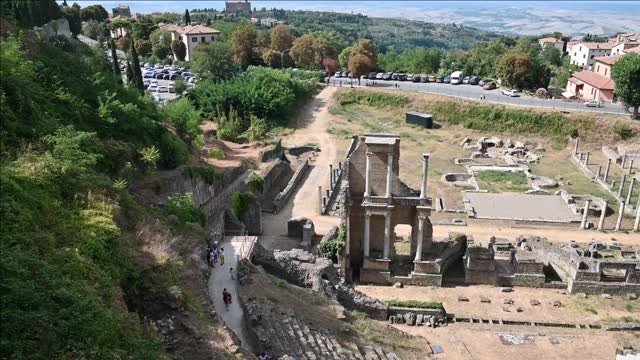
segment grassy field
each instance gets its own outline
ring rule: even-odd
[[[530,189],[527,180],[526,175],[522,173],[507,172],[491,170],[476,172],[476,180],[481,190],[486,190],[490,192],[524,192]]]

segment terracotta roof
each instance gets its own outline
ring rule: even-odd
[[[211,28],[210,28],[204,25],[198,25],[200,24],[196,25],[189,25],[184,27],[180,32],[186,34],[204,34],[219,33],[221,32],[215,29]]]
[[[594,60],[608,65],[613,65],[622,57],[620,56],[602,56],[600,57],[595,57]]]
[[[573,83],[577,85],[583,85],[584,83],[584,82],[574,77],[570,77],[568,81]]]
[[[190,25],[183,27],[173,24],[162,24],[159,28],[165,29],[172,32],[177,32],[183,34],[204,34],[221,33],[217,30],[203,25]]]
[[[615,86],[615,82],[611,79],[591,71],[579,71],[581,72],[574,73],[573,77],[586,83],[596,88],[600,89],[609,90],[613,90]]]
[[[627,53],[640,53],[640,46],[636,46],[638,47],[634,47],[629,49],[625,49],[624,52]]]
[[[590,49],[611,49],[616,44],[608,43],[586,42],[583,42],[578,45],[582,45]]]
[[[546,38],[542,38],[538,40],[539,42],[552,43],[562,43],[564,42],[560,40],[552,37],[548,37]]]

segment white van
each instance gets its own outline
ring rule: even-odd
[[[451,84],[453,85],[462,84],[463,74],[461,71],[456,71],[451,74]]]

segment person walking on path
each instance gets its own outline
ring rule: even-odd
[[[227,290],[225,287],[223,290],[223,301],[225,305],[226,311],[230,310],[229,309],[229,305],[231,304],[231,295]]]
[[[224,265],[224,259],[225,261],[224,254],[224,249],[222,248],[220,248],[220,255],[219,253],[220,263],[222,265]]]
[[[230,267],[230,279],[232,280],[236,279],[234,277],[234,268],[232,267]]]

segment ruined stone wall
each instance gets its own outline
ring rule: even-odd
[[[365,192],[366,158],[367,146],[362,139],[357,148],[352,153],[349,159],[349,178],[351,193],[360,194]],[[386,192],[387,164],[388,157],[386,153],[377,153],[371,156],[371,195],[376,196],[384,196]],[[401,183],[397,177],[399,173],[399,144],[395,144],[395,148],[394,163],[392,168],[394,175],[392,186],[392,195],[398,196],[405,195],[406,187]],[[377,148],[371,147],[375,151]]]
[[[545,275],[540,273],[539,274],[535,274],[516,273],[514,276],[512,286],[517,286],[537,288],[543,287],[545,282]]]
[[[640,284],[635,284],[620,282],[611,282],[589,281],[575,281],[570,278],[568,286],[569,293],[601,294],[604,293],[615,295],[620,295],[630,293],[640,293]]]
[[[293,193],[296,188],[304,178],[309,168],[309,162],[306,158],[299,166],[290,180],[286,187],[278,194],[274,200],[273,208],[273,212],[277,213],[286,202]]]
[[[278,193],[284,188],[283,181],[288,181],[292,174],[290,163],[277,158],[276,159],[266,164],[261,170],[259,174],[264,179],[262,195],[262,205],[264,208],[271,209],[273,201]]]

